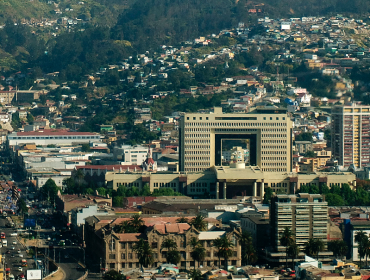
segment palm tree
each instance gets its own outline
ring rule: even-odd
[[[317,260],[319,260],[319,252],[323,251],[324,247],[324,244],[322,240],[320,239],[311,238],[306,244],[305,247],[305,253],[308,255],[312,256],[317,255]]]
[[[200,267],[200,262],[204,261],[204,260],[206,256],[206,249],[201,245],[197,245],[199,246],[194,247],[192,253],[191,251],[191,256],[194,260],[198,262],[198,267]]]
[[[173,250],[171,250],[167,252],[166,257],[167,263],[174,264],[176,265],[180,262],[181,258],[180,252],[175,249]]]
[[[161,249],[167,249],[166,255],[166,259],[168,263],[171,263],[176,264],[181,261],[181,257],[180,253],[177,249],[177,243],[172,239],[168,237],[162,242]]]
[[[286,227],[282,233],[281,233],[279,241],[282,246],[285,246],[286,250],[286,268],[287,270],[288,262],[288,247],[295,243],[294,240],[293,232],[291,231],[289,227]]]
[[[164,239],[163,243],[162,241],[161,249],[167,249],[168,251],[172,250],[176,250],[177,248],[177,243],[172,239],[168,237],[169,238]]]
[[[193,227],[199,231],[205,231],[207,228],[207,223],[204,221],[204,217],[200,214],[197,215],[197,216],[193,218],[190,222],[190,225],[195,226]]]
[[[189,223],[188,219],[184,217],[181,217],[177,219],[176,222],[177,223]]]
[[[138,233],[140,229],[143,225],[144,226],[145,223],[141,217],[140,214],[134,214],[130,220],[129,222],[131,226],[133,226],[137,231]]]
[[[294,269],[294,259],[297,258],[300,252],[300,250],[299,246],[295,243],[294,243],[289,246],[287,251],[288,255],[292,258],[292,269]]]
[[[193,269],[194,270],[191,270],[189,274],[189,278],[191,278],[193,280],[200,280],[202,279],[202,275],[200,271],[201,270],[197,270]]]
[[[214,247],[215,245],[218,249],[217,256],[220,258],[218,259],[224,258],[225,264],[225,269],[227,272],[228,266],[228,258],[232,256],[233,252],[232,249],[234,246],[234,244],[226,237],[228,236],[222,236],[224,237],[218,238],[214,241]]]
[[[358,252],[360,259],[360,267],[361,265],[362,259],[365,255],[365,243],[368,238],[366,234],[366,233],[361,230],[361,231],[356,232],[355,237],[355,241],[358,245]]]
[[[244,231],[241,236],[240,238],[240,242],[242,249],[242,259],[247,262],[245,263],[248,265],[257,261],[257,256],[256,251],[253,244],[253,240],[251,235],[248,231]]]
[[[348,247],[345,241],[341,240],[335,240],[328,243],[328,250],[333,252],[334,256],[337,257],[343,258],[347,253]]]
[[[148,241],[141,239],[134,245],[134,251],[138,254],[139,262],[140,263],[142,267],[146,267],[151,266],[154,262],[153,252]]]

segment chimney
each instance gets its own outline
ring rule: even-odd
[[[106,195],[108,199],[110,198],[108,193],[107,195]]]
[[[95,190],[95,193],[98,197],[99,194],[97,190]]]

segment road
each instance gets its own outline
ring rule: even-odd
[[[55,257],[55,261],[59,267],[60,266],[63,269],[66,275],[66,280],[75,279],[77,279],[84,275],[85,271],[85,269],[78,264],[82,258],[82,253],[80,249],[78,248],[71,248],[73,247],[63,248],[59,247],[51,250],[50,251],[50,258],[54,259],[54,255]]]
[[[35,262],[32,258],[27,255],[25,247],[21,244],[19,242],[17,237],[10,236],[11,233],[15,232],[15,230],[10,228],[5,228],[5,218],[1,217],[0,220],[0,230],[6,234],[7,246],[3,246],[0,251],[3,256],[5,256],[6,268],[10,268],[11,272],[9,272],[15,276],[25,274],[26,269],[35,269]],[[26,259],[28,264],[27,268],[23,267],[21,272],[18,267],[21,267],[21,259]],[[19,257],[20,254],[24,257]],[[14,241],[17,244],[13,244]],[[20,250],[20,253],[18,253],[18,250]]]

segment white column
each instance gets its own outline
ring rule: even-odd
[[[254,182],[253,189],[253,196],[256,197],[257,195],[257,182]]]
[[[265,193],[264,188],[264,182],[261,182],[261,186],[260,191],[261,199],[265,198],[264,197],[264,191]]]
[[[219,199],[219,182],[216,182],[216,199]]]
[[[226,199],[226,194],[227,184],[225,181],[223,184],[223,189],[224,187],[223,192],[223,198]]]

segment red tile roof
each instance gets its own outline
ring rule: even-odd
[[[183,233],[189,229],[190,227],[190,225],[186,223],[177,223],[175,224],[162,224],[154,225],[154,229],[158,231],[158,232],[162,234],[171,233]]]
[[[120,240],[120,242],[135,241],[133,242],[138,241],[139,241],[141,233],[124,233],[120,234],[116,234],[119,236]]]

